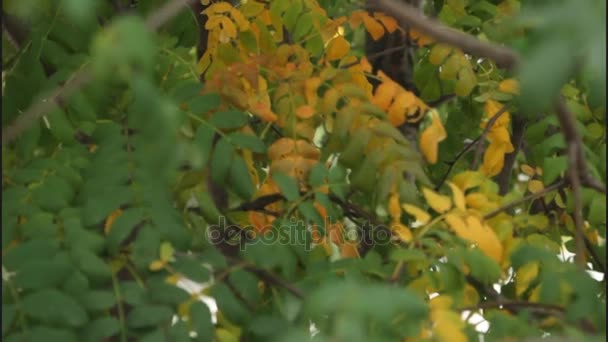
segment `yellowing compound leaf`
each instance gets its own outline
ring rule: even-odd
[[[422,223],[420,224],[425,224],[429,222],[431,217],[430,214],[416,206],[408,204],[403,204],[402,207],[408,214],[415,217],[416,221]]]
[[[331,40],[327,46],[326,55],[328,61],[332,61],[340,59],[346,55],[347,55],[350,50],[350,45],[343,36],[338,35],[338,36]]]
[[[452,203],[449,197],[439,194],[436,192],[427,188],[423,188],[423,194],[428,205],[434,210],[439,213],[444,213],[448,211],[451,207]]]
[[[447,136],[446,132],[437,113],[434,110],[431,114],[432,118],[432,122],[430,126],[425,129],[421,134],[420,139],[420,147],[425,157],[429,163],[433,164],[437,162],[438,154],[438,146],[439,142],[443,141]]]
[[[385,81],[378,86],[373,97],[372,102],[377,106],[383,110],[388,110],[389,107],[394,97],[399,91],[399,87],[397,83],[390,81]]]

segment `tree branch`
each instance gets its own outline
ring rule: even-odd
[[[403,2],[399,2],[395,0],[374,0],[369,2],[372,8],[388,14],[398,20],[402,26],[406,26],[414,28],[425,34],[431,36],[436,40],[462,49],[465,52],[480,57],[488,58],[494,61],[500,67],[507,69],[513,69],[519,62],[519,55],[510,49],[496,44],[483,42],[470,35],[450,28],[439,23],[439,22],[425,17],[421,14],[413,7]]]
[[[527,201],[535,199],[541,197],[554,190],[557,190],[568,183],[563,180],[545,188],[541,191],[534,193],[528,195],[520,199],[515,200],[484,215],[483,218],[485,220],[489,219],[497,215],[502,212],[510,209],[518,205]]]
[[[57,106],[59,102],[68,98],[93,80],[93,76],[90,66],[86,64],[73,73],[68,82],[48,92],[42,96],[40,101],[33,103],[29,108],[19,115],[13,124],[2,131],[2,144],[4,145],[14,140],[35,123],[39,119]],[[147,27],[151,30],[157,29],[177,14],[186,6],[195,0],[173,0],[158,9],[147,18],[146,23]]]

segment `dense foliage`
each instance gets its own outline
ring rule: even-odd
[[[396,0],[369,1],[378,10],[364,11],[364,3],[346,0],[203,1],[190,8],[183,1],[9,0],[3,1],[2,171],[2,337],[8,341],[284,341],[427,341],[507,340],[561,336],[587,341],[605,339],[606,137],[605,1],[428,0],[418,9],[435,21],[405,22],[414,9]],[[412,89],[369,64],[376,56],[365,56],[365,38],[377,41],[392,33],[414,43]],[[466,34],[491,52],[480,56],[458,40]],[[217,319],[200,299],[203,294],[216,299]],[[186,280],[206,284],[201,291],[184,291]],[[441,24],[460,33],[454,41],[444,38]],[[419,128],[413,138],[404,133],[404,126]],[[513,56],[506,64],[493,57],[501,54]]]

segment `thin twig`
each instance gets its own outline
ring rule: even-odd
[[[42,96],[40,101],[33,103],[29,108],[19,115],[13,124],[2,131],[2,144],[4,145],[14,140],[29,128],[39,119],[57,106],[59,102],[68,98],[93,80],[92,70],[87,63],[71,75],[67,83],[54,89]],[[146,25],[151,30],[155,30],[179,13],[182,9],[195,0],[173,0],[158,9],[147,18]]]
[[[550,186],[549,186],[538,192],[530,194],[520,199],[515,200],[490,212],[485,214],[482,219],[487,220],[497,215],[502,212],[510,209],[518,205],[527,201],[535,199],[541,197],[554,190],[556,190],[566,185],[568,183],[562,180]]]
[[[427,18],[421,14],[412,6],[404,2],[399,2],[395,0],[373,0],[370,5],[373,8],[388,14],[398,20],[402,26],[411,27],[434,38],[436,41],[445,43],[460,48],[465,52],[479,57],[488,58],[494,61],[499,66],[508,69],[513,69],[519,62],[519,57],[517,53],[506,47],[495,44],[484,42],[470,35],[450,28],[441,24],[435,20]]]
[[[300,289],[283,279],[276,275],[262,268],[260,268],[254,265],[247,265],[243,268],[247,271],[257,276],[261,280],[267,282],[268,284],[283,288],[296,297],[300,299],[304,299],[305,295]]]
[[[483,302],[478,304],[474,306],[464,307],[459,310],[462,311],[476,311],[481,309],[485,309],[504,308],[516,311],[523,310],[528,310],[532,312],[550,315],[563,315],[564,311],[564,308],[558,305],[523,301],[496,301],[494,302]]]

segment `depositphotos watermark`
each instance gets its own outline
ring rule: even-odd
[[[288,220],[277,220],[265,227],[256,227],[252,225],[243,226],[232,223],[223,216],[219,216],[217,224],[210,225],[207,230],[207,239],[214,244],[226,244],[239,247],[243,252],[249,245],[260,244],[271,245],[275,244],[290,245],[301,245],[307,250],[311,250],[314,246],[322,241],[323,237],[330,235],[335,239],[335,234],[340,234],[341,239],[362,245],[384,245],[392,243],[396,240],[392,235],[390,225],[373,225],[367,222],[352,228],[332,229],[336,222],[332,222],[329,218],[325,220],[324,227],[319,227],[300,219],[292,218]]]

